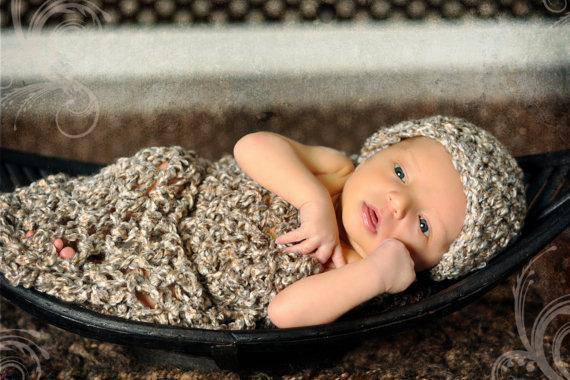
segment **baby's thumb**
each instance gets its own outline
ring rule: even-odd
[[[337,245],[334,250],[332,258],[332,260],[336,268],[339,268],[347,264],[343,256],[342,251],[342,247],[339,245]]]

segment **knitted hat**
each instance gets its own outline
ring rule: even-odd
[[[488,260],[505,247],[513,238],[517,237],[524,223],[526,208],[525,186],[523,180],[523,173],[517,162],[504,145],[488,132],[461,118],[437,115],[428,118],[404,121],[391,126],[381,128],[366,139],[358,156],[354,155],[357,163],[360,164],[381,150],[404,139],[419,136],[429,137],[441,143],[451,155],[453,164],[460,175],[467,201],[465,218],[460,233],[443,255],[439,263],[429,270],[429,274],[432,279],[437,281],[456,278],[477,269],[485,267]]]

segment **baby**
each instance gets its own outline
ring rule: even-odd
[[[527,211],[522,171],[506,148],[489,133],[462,119],[437,116],[430,118],[403,122],[388,128],[382,128],[365,141],[355,169],[351,159],[342,153],[326,147],[305,145],[271,132],[258,132],[245,136],[235,146],[234,155],[241,169],[267,189],[278,194],[299,209],[301,227],[276,238],[277,243],[297,243],[284,250],[314,253],[321,263],[329,263],[326,272],[301,279],[280,292],[270,303],[268,313],[270,319],[277,327],[294,327],[331,322],[352,308],[381,293],[396,293],[405,290],[416,278],[415,273],[430,269],[433,280],[453,278],[484,266],[490,257],[509,243],[520,231]]]
[[[266,189],[278,195],[299,210],[300,227],[276,238],[276,244],[291,244],[283,251],[314,255],[325,267],[325,271],[296,281],[279,292],[269,303],[268,316],[277,327],[297,327],[331,322],[354,307],[381,293],[396,293],[404,290],[416,279],[416,272],[428,270],[433,280],[453,279],[484,266],[489,259],[508,244],[520,232],[526,211],[523,176],[515,160],[504,146],[489,133],[460,118],[436,116],[428,118],[402,122],[386,128],[381,128],[367,139],[357,156],[347,157],[344,153],[323,146],[308,146],[272,132],[257,132],[244,136],[234,146],[234,157],[241,170]],[[60,258],[71,259],[77,253],[60,238],[53,242]],[[169,164],[163,163],[158,168],[166,171]],[[147,192],[157,184],[150,183]],[[152,305],[152,299],[142,300]]]

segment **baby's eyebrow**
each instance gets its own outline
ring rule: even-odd
[[[411,158],[410,162],[412,162],[414,167],[414,171],[418,173],[419,174],[421,174],[421,169],[419,165],[418,165],[414,155],[412,152],[412,150],[406,147],[403,149],[407,152],[409,157]]]

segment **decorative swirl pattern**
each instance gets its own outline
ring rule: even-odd
[[[556,1],[548,0],[543,0],[543,3],[546,8],[551,12],[556,13],[560,13],[565,11],[567,4],[567,0]]]
[[[23,335],[29,335],[33,338],[38,339],[40,333],[33,330],[11,329],[0,331],[0,379],[19,378],[23,379],[32,378],[38,379],[42,376],[41,361],[49,358],[48,352],[44,349],[38,346],[33,340],[26,337]]]
[[[1,107],[20,105],[14,120],[14,131],[21,112],[27,111],[38,100],[45,97],[50,97],[58,93],[62,93],[64,98],[61,108],[56,111],[55,120],[58,130],[67,137],[72,138],[82,137],[90,133],[96,126],[99,116],[99,102],[91,90],[72,77],[72,66],[61,53],[48,44],[40,45],[27,38],[21,23],[21,12],[23,8],[21,0],[13,0],[11,4],[11,12],[16,36],[24,52],[34,52],[34,55],[54,60],[53,64],[47,64],[48,72],[42,75],[47,81],[27,85],[9,90],[14,84],[13,78],[6,78],[7,84],[2,86]],[[101,26],[99,12],[107,19],[109,15],[95,4],[88,1],[84,4],[64,2],[66,0],[57,0],[43,3],[32,16],[27,31],[34,33],[42,32],[45,25],[49,19],[60,14],[72,14],[77,13],[84,16],[89,15],[100,30]],[[83,117],[91,119],[91,123],[86,130],[80,133],[68,133],[61,128],[63,112],[75,117]],[[84,29],[84,25],[74,20],[67,19],[50,30],[50,34],[66,31],[74,31]]]
[[[508,351],[497,358],[492,367],[492,380],[497,379],[500,373],[513,367],[513,361],[521,365],[528,361],[526,365],[528,371],[534,370],[535,363],[547,378],[554,379],[570,378],[570,374],[563,362],[560,350],[563,341],[570,331],[570,323],[565,323],[556,333],[553,340],[552,348],[553,368],[547,359],[544,350],[544,337],[547,329],[552,320],[561,315],[570,315],[570,294],[564,295],[553,300],[542,309],[533,323],[530,340],[527,336],[524,318],[524,306],[527,292],[529,287],[534,281],[529,277],[535,274],[534,270],[529,270],[536,261],[546,253],[556,251],[558,247],[554,245],[535,256],[523,269],[522,273],[517,276],[517,285],[512,289],[515,297],[515,316],[517,331],[525,349]]]

